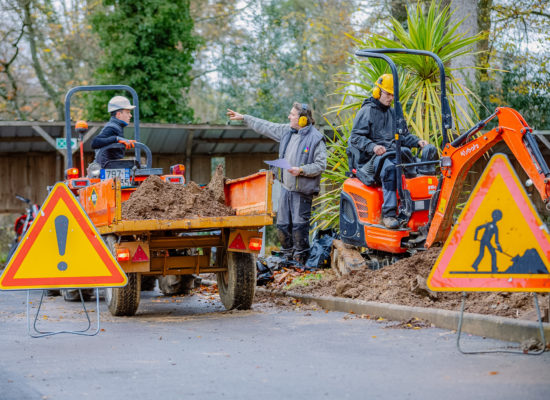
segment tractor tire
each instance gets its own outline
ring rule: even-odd
[[[133,316],[137,311],[140,302],[141,282],[141,275],[138,273],[127,273],[128,283],[126,286],[117,288],[105,288],[105,301],[112,315],[117,316]],[[105,240],[108,248],[114,255],[114,245],[117,241],[116,235],[108,235]]]
[[[234,309],[245,310],[250,308],[253,302],[256,284],[256,272],[255,257],[250,253],[230,252],[224,251],[224,260],[229,271],[217,273],[217,282],[220,298],[225,308],[229,310]]]
[[[153,275],[142,275],[141,278],[141,291],[153,291],[155,288],[157,276]]]
[[[194,283],[195,279],[193,275],[168,275],[164,276],[158,276],[159,287],[160,291],[166,296],[178,295],[185,294],[189,294],[194,287]]]

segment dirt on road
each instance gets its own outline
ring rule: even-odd
[[[459,311],[462,299],[462,292],[432,292],[426,285],[426,280],[440,252],[441,248],[432,248],[425,252],[421,252],[378,270],[361,269],[344,276],[337,276],[331,269],[323,270],[321,279],[312,279],[307,281],[307,285],[293,285],[290,290],[303,294],[318,296],[332,296],[403,305],[443,309]],[[465,307],[466,312],[485,314],[532,320],[536,319],[533,296],[529,293],[489,292],[470,292],[468,296]],[[293,280],[308,273],[290,273],[283,279],[278,281],[276,275],[274,282],[267,287],[283,289]],[[549,294],[538,294],[540,309],[548,308],[549,302]]]

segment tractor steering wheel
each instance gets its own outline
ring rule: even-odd
[[[152,154],[150,149],[143,143],[139,142],[135,142],[134,150],[140,148],[138,149],[143,149],[146,154],[146,168],[152,168]],[[101,156],[106,150],[114,148],[126,149],[125,145],[121,143],[112,143],[98,150],[95,157],[96,160],[101,160]],[[141,160],[136,160],[141,169],[142,168],[140,161]],[[126,150],[131,150],[130,148]]]

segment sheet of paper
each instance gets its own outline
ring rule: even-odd
[[[286,159],[276,159],[278,160],[267,161],[263,161],[268,165],[284,169],[289,169],[293,167],[290,165]]]

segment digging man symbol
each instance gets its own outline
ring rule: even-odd
[[[479,254],[472,266],[472,267],[477,273],[479,265],[483,258],[485,253],[485,247],[491,253],[491,273],[498,273],[497,262],[497,255],[494,247],[491,242],[494,235],[496,247],[502,254],[502,248],[499,241],[497,222],[501,220],[503,215],[501,210],[496,209],[492,213],[492,221],[489,222],[476,227],[474,237],[474,241],[478,241],[478,234],[481,229],[485,229],[480,240],[480,247]]]

